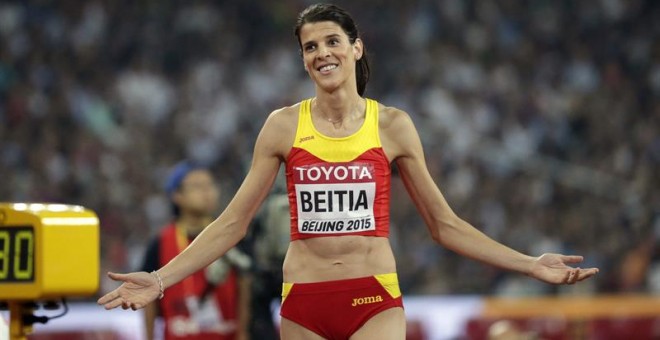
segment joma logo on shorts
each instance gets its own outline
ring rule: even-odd
[[[359,298],[355,298],[353,299],[353,303],[351,305],[354,307],[360,305],[377,303],[378,302],[383,302],[383,299],[381,295],[376,295],[378,296],[372,296]]]

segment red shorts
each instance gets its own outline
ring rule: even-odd
[[[327,339],[347,339],[376,314],[393,307],[403,307],[401,294],[396,273],[391,273],[367,277],[343,280],[312,283],[283,283],[281,316],[302,326],[314,332]]]

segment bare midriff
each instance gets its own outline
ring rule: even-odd
[[[295,240],[290,243],[283,267],[284,282],[301,283],[340,280],[396,272],[395,260],[387,237],[358,236],[330,236]]]

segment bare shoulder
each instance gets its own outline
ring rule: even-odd
[[[379,104],[379,128],[381,137],[392,137],[390,138],[404,137],[401,135],[416,131],[412,121],[408,113],[398,108]]]
[[[382,145],[386,154],[391,161],[410,154],[415,150],[418,143],[418,135],[411,118],[408,113],[400,109],[379,104],[379,133]]]
[[[389,106],[384,105],[379,103],[379,126],[381,130],[402,127],[401,125],[410,124],[413,123],[408,113],[402,110],[395,107]]]
[[[290,125],[294,127],[297,126],[298,115],[300,104],[301,103],[297,103],[291,106],[287,106],[273,111],[269,114],[267,121],[268,124],[274,124],[281,128]]]
[[[275,154],[283,158],[289,151],[293,144],[297,127],[300,103],[280,108],[270,113],[258,137],[258,144],[270,152],[267,153]]]

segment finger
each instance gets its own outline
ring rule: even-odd
[[[98,299],[97,302],[100,305],[104,305],[109,302],[119,297],[119,295],[116,290],[115,290],[111,292]]]
[[[571,271],[569,270],[567,270],[564,277],[561,282],[562,283],[566,284],[567,282],[568,284],[571,275]]]
[[[127,281],[128,277],[128,275],[127,274],[123,274],[111,272],[108,272],[108,277],[116,281]]]
[[[599,269],[597,268],[591,268],[587,269],[583,269],[579,272],[577,281],[581,281],[589,278],[595,275],[599,272]]]
[[[565,255],[561,257],[562,262],[567,263],[579,263],[583,261],[583,256],[577,256],[573,255],[567,256]]]
[[[122,299],[120,298],[118,298],[106,303],[105,302],[104,308],[107,310],[113,309],[121,305],[122,303]]]
[[[564,284],[568,284],[570,285],[572,280],[573,280],[574,273],[573,270],[569,269],[567,272],[564,282]]]
[[[569,278],[567,283],[570,285],[574,284],[577,282],[579,275],[580,268],[578,268],[570,270]]]

